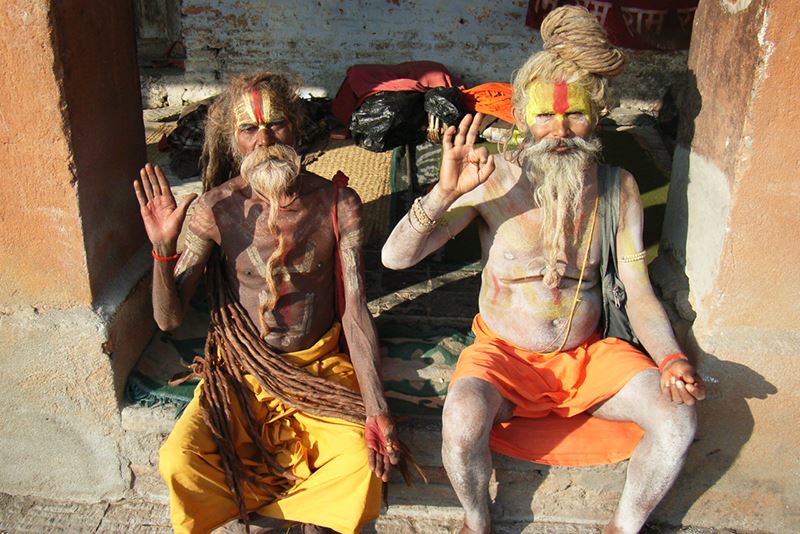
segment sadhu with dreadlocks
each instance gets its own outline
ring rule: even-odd
[[[695,433],[694,402],[706,396],[702,381],[681,350],[649,281],[642,232],[642,204],[634,177],[626,171],[598,163],[600,143],[595,134],[600,113],[607,104],[607,78],[622,71],[623,54],[609,44],[603,28],[585,8],[571,6],[554,9],[540,26],[545,49],[531,56],[517,72],[512,85],[512,111],[524,139],[520,147],[492,158],[484,148],[474,146],[481,119],[467,115],[459,126],[446,130],[439,182],[397,225],[382,251],[385,266],[404,269],[428,255],[477,218],[485,261],[477,315],[472,325],[477,340],[460,354],[443,410],[443,463],[465,511],[462,533],[490,533],[488,482],[492,467],[490,449],[540,463],[570,465],[608,463],[630,457],[627,479],[616,510],[603,533],[636,533],[677,477]],[[652,358],[642,352],[624,327],[629,324]]]
[[[170,490],[171,519],[176,532],[207,532],[238,516],[248,527],[251,520],[262,526],[299,522],[312,532],[322,527],[345,533],[357,532],[363,523],[378,516],[381,487],[400,454],[378,370],[379,352],[376,333],[365,299],[362,251],[362,203],[354,191],[304,170],[293,147],[302,120],[296,85],[284,74],[265,73],[236,79],[209,109],[203,157],[203,194],[197,201],[185,232],[185,249],[178,255],[176,245],[193,194],[177,205],[161,170],[148,164],[134,185],[154,257],[153,305],[156,322],[164,331],[176,328],[184,318],[190,298],[205,272],[211,304],[211,325],[204,356],[195,360],[194,371],[203,378],[194,396],[160,451],[160,470]],[[350,357],[339,349],[344,338]]]

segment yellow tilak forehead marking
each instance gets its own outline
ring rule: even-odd
[[[547,115],[554,114],[561,119],[565,113],[576,112],[583,113],[591,121],[592,117],[591,108],[591,102],[588,92],[583,88],[577,85],[568,83],[562,82],[551,83],[535,82],[528,87],[528,101],[525,112],[525,116],[527,124],[533,124],[538,115]]]
[[[268,91],[255,89],[242,95],[234,108],[234,114],[237,125],[251,123],[259,126],[263,126],[273,123],[285,120],[286,116],[285,110],[281,106],[277,105],[277,100]]]

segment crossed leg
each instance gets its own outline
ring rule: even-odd
[[[491,526],[488,485],[492,468],[492,461],[489,445],[489,434],[494,423],[510,419],[514,408],[511,402],[503,398],[494,386],[484,380],[470,377],[463,378],[452,384],[448,392],[443,410],[442,449],[443,463],[452,485],[465,512],[465,519],[461,534],[489,534]]]
[[[620,533],[635,534],[641,529],[647,518],[675,481],[683,465],[688,449],[694,438],[696,430],[696,415],[693,406],[673,403],[661,395],[659,385],[659,372],[653,368],[638,373],[614,396],[589,410],[595,416],[612,420],[635,421],[646,433],[636,448],[629,462],[626,480],[621,497],[613,517],[604,530],[604,534]]]

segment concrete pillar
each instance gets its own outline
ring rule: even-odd
[[[119,497],[130,486],[130,470],[118,451],[120,442],[119,405],[126,376],[153,330],[146,275],[148,265],[144,234],[130,183],[145,159],[131,2],[7,0],[0,9],[0,155],[4,176],[0,197],[0,250],[0,415],[0,492],[75,498]]]
[[[672,517],[687,524],[793,533],[800,522],[800,484],[796,475],[797,447],[800,437],[795,423],[800,406],[797,353],[800,348],[800,251],[796,236],[800,211],[800,145],[795,131],[800,122],[798,79],[800,75],[800,35],[796,21],[800,12],[796,3],[773,0],[705,0],[700,3],[695,19],[689,59],[690,81],[684,99],[661,250],[666,259],[679,266],[689,291],[677,292],[678,310],[692,309],[695,317],[687,348],[698,361],[702,372],[712,379],[710,399],[700,405],[700,432],[682,481],[670,495]]]

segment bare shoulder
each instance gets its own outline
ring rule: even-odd
[[[224,201],[240,193],[245,184],[241,176],[230,180],[202,194],[198,200],[193,204],[190,214],[190,228],[195,235],[219,242],[219,231],[217,217],[220,208],[224,208]]]
[[[333,189],[334,189],[332,180],[323,177],[305,170],[301,176],[305,182],[303,186],[308,195],[317,195],[323,198],[328,198],[332,201]],[[362,202],[357,192],[349,186],[345,186],[340,188],[337,193],[337,200],[339,209],[356,209],[360,208]],[[331,205],[327,201],[326,206]]]
[[[634,176],[627,170],[621,168],[620,173],[620,228],[623,228],[631,224],[636,225],[642,220],[642,205],[638,185]]]
[[[236,194],[240,194],[247,184],[245,180],[240,175],[219,185],[204,193],[200,198],[198,202],[203,202],[208,208],[212,208],[220,202]]]
[[[630,172],[623,168],[620,168],[620,189],[623,199],[639,199],[639,191],[638,184],[634,176]]]
[[[332,189],[332,181],[310,171],[303,169],[297,179],[304,181],[304,187],[307,191],[328,190]]]
[[[337,210],[340,228],[343,232],[360,231],[362,224],[363,207],[360,197],[356,191],[349,187],[344,187],[339,190],[337,200]]]
[[[338,198],[340,209],[359,212],[362,207],[362,200],[356,191],[350,187],[344,187],[340,189]]]
[[[487,181],[481,185],[488,186],[493,186],[507,190],[513,187],[522,177],[522,169],[516,160],[510,160],[503,154],[493,154],[495,169]]]
[[[330,213],[333,199],[333,187],[332,182],[316,174],[303,169],[297,178],[295,182],[302,200],[304,208],[308,213],[317,216]]]
[[[514,163],[509,161],[501,154],[493,154],[494,170],[488,178],[474,189],[464,194],[454,203],[453,207],[461,207],[470,206],[479,209],[482,204],[495,200],[506,195],[514,186],[518,180],[521,174],[520,168]]]
[[[483,184],[475,190],[478,196],[475,200],[484,202],[495,201],[502,198],[509,198],[521,195],[525,196],[529,195],[530,189],[527,179],[523,177],[521,167],[516,160],[509,160],[505,154],[495,154],[493,157],[495,167],[493,172]],[[520,180],[526,180],[524,187],[520,187]]]

